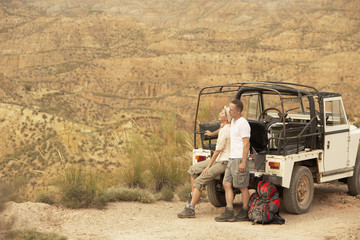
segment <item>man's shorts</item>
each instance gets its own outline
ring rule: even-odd
[[[233,187],[238,188],[243,188],[248,187],[250,178],[249,167],[249,161],[247,161],[245,172],[239,172],[238,167],[242,160],[242,158],[237,158],[233,159],[230,159],[226,169],[224,177],[223,182],[231,182],[233,183]]]
[[[207,174],[200,176],[200,175],[205,168],[209,163],[211,159],[192,165],[187,172],[195,178],[194,184],[194,187],[200,190],[204,190],[206,185],[211,181],[221,174],[224,173],[227,165],[227,161],[223,162],[214,162],[213,164],[208,170]]]

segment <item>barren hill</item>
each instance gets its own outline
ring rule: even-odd
[[[360,103],[358,96],[360,89],[360,2],[356,0],[145,0],[114,1],[75,0],[0,0],[0,123],[1,135],[0,148],[0,176],[5,177],[14,174],[26,164],[31,166],[32,176],[39,176],[50,173],[49,166],[68,161],[89,161],[95,164],[110,166],[109,171],[121,164],[121,146],[124,126],[133,119],[144,126],[150,118],[157,118],[163,112],[177,113],[179,127],[191,129],[197,91],[207,85],[245,81],[286,81],[313,85],[322,91],[337,91],[343,94],[346,107],[352,122],[357,121],[360,116]]]

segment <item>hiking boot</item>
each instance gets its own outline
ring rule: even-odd
[[[191,209],[191,208],[186,206],[183,211],[177,214],[178,217],[181,218],[195,218],[195,210]]]
[[[248,210],[246,210],[242,208],[241,208],[237,215],[235,217],[235,221],[250,221],[249,217],[248,216]]]
[[[215,221],[220,222],[231,222],[235,221],[234,213],[235,212],[228,209],[229,208],[225,208],[225,212],[219,216],[217,217],[215,217]]]

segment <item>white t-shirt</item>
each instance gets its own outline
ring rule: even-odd
[[[231,123],[230,132],[230,140],[231,144],[230,149],[231,147],[230,154],[230,158],[242,158],[243,156],[243,143],[242,139],[246,137],[250,137],[251,128],[248,122],[245,118],[242,117],[237,120],[232,119]]]
[[[226,124],[225,126],[221,128],[218,134],[218,137],[216,145],[216,150],[221,150],[221,151],[215,161],[218,162],[228,161],[229,160],[230,148],[230,124]]]

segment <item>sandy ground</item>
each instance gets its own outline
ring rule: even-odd
[[[280,214],[287,222],[283,225],[253,225],[249,222],[219,223],[214,221],[214,217],[222,213],[225,208],[216,208],[207,202],[202,202],[196,207],[196,219],[179,219],[175,215],[184,208],[184,202],[176,200],[172,202],[158,202],[150,204],[127,202],[110,203],[105,210],[85,209],[75,210],[39,203],[20,203],[8,202],[5,210],[0,215],[0,219],[6,222],[13,219],[13,229],[35,228],[39,231],[53,231],[74,240],[101,239],[212,239],[324,239],[360,239],[360,196],[354,197],[346,195],[347,187],[343,184],[328,184],[316,185],[314,201],[308,213],[301,215],[288,214],[282,208]],[[235,200],[236,204],[236,211],[240,206],[240,199],[238,195]]]

